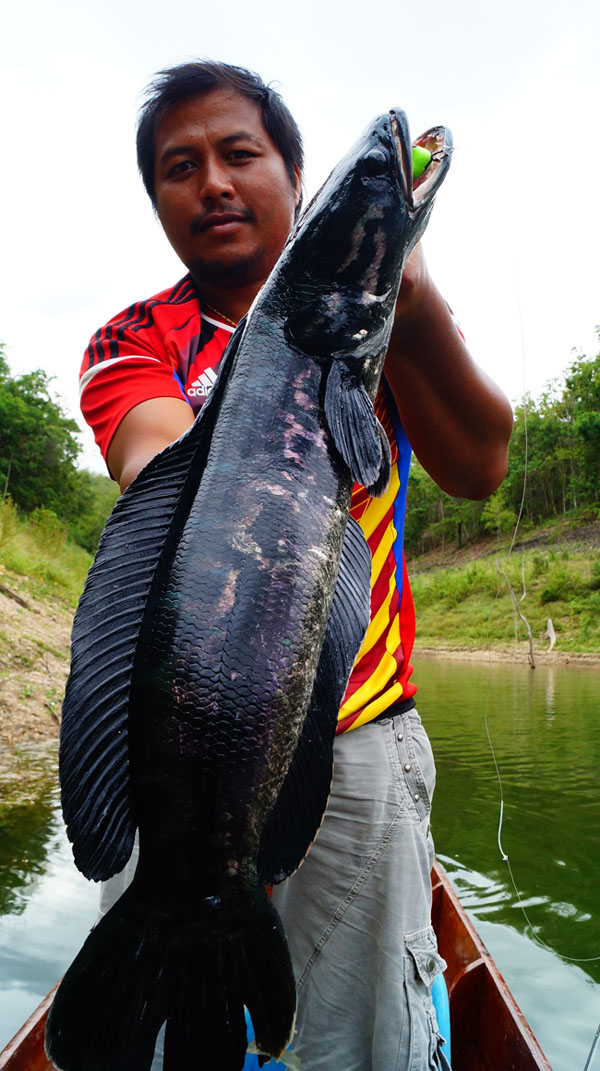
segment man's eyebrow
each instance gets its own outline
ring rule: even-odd
[[[249,141],[259,147],[264,148],[265,144],[265,140],[250,132],[242,130],[219,139],[219,144],[225,147],[239,141]],[[166,162],[174,156],[190,154],[194,152],[197,147],[192,144],[182,144],[166,148],[160,155],[159,162]]]
[[[259,146],[264,146],[264,140],[248,131],[242,130],[227,136],[219,140],[220,145],[227,145],[240,140],[250,141]]]
[[[166,149],[162,152],[159,158],[160,162],[168,160],[174,156],[186,154],[193,152],[193,146],[189,145],[178,145]]]

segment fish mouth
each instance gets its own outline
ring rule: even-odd
[[[440,184],[448,169],[452,152],[452,135],[446,127],[440,126],[431,128],[415,140],[411,141],[407,121],[403,112],[391,110],[390,114],[391,120],[391,130],[394,142],[400,180],[404,199],[411,209],[416,210],[428,202]],[[418,178],[414,178],[412,152],[413,146],[418,146],[428,151],[431,155],[431,159],[424,171]]]

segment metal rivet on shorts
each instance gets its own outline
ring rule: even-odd
[[[415,793],[414,796],[415,801],[418,801],[419,799],[420,798],[418,793]]]
[[[403,734],[401,733],[400,732],[397,736],[398,741],[402,741],[403,739]]]
[[[428,972],[432,972],[435,968],[435,964],[434,960],[430,958],[427,962],[426,967]]]
[[[404,769],[407,773],[408,772],[411,770],[411,766],[410,763],[408,763],[404,765]]]

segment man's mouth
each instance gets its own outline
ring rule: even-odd
[[[196,217],[192,222],[190,226],[190,231],[192,235],[212,230],[222,233],[235,230],[240,224],[251,221],[251,215],[248,211],[244,212],[225,212],[222,211],[210,213],[201,217]]]

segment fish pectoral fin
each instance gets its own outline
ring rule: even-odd
[[[220,396],[242,332],[234,334],[211,395],[193,426],[178,440],[153,457],[119,499],[105,527],[76,612],[72,635],[72,660],[62,713],[60,749],[60,775],[64,816],[77,867],[92,880],[105,880],[124,868],[130,856],[136,828],[130,773],[129,729],[130,699],[134,664],[147,606],[164,571],[165,561],[179,537],[204,470]]]
[[[307,854],[320,828],[330,793],[333,769],[333,747],[339,711],[352,668],[369,623],[371,557],[369,547],[357,522],[350,516],[346,529],[336,585],[310,704],[297,747],[276,803],[263,825],[258,862],[259,874],[266,884],[278,884],[298,868]]]
[[[363,485],[373,495],[382,495],[389,484],[391,467],[390,450],[388,440],[376,416],[371,399],[365,387],[356,372],[349,370],[342,360],[334,361],[328,374],[325,395],[325,415],[335,446],[350,470],[355,481]]]
[[[71,641],[72,659],[62,712],[60,747],[60,775],[64,818],[78,868],[92,880],[105,880],[122,869],[130,858],[136,826],[130,775],[129,732],[129,705],[134,661],[146,607],[169,534],[185,489],[188,473],[197,450],[198,429],[194,424],[188,436],[154,458],[118,501],[106,525],[75,616]]]

